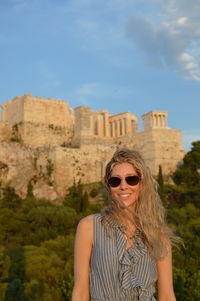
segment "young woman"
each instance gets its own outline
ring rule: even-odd
[[[172,272],[171,239],[173,241],[173,236],[164,219],[164,209],[161,203],[157,190],[156,183],[144,161],[140,154],[134,150],[124,149],[119,149],[115,153],[106,167],[104,181],[110,197],[110,207],[99,214],[91,215],[82,219],[78,225],[75,243],[75,259],[74,263],[75,281],[72,297],[72,301],[134,301],[138,300],[145,301],[154,301],[155,283],[157,283],[158,297],[158,301],[176,301],[173,289]]]

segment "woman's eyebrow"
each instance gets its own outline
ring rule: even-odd
[[[138,174],[131,173],[127,173],[125,176],[125,177],[130,176],[138,176]],[[121,178],[121,175],[115,174],[111,174],[111,177],[117,177]]]

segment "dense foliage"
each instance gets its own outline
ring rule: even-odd
[[[27,199],[23,200],[15,194],[14,188],[8,187],[2,189],[2,196],[0,200],[0,301],[67,301],[71,300],[71,292],[73,284],[73,247],[76,225],[83,216],[100,211],[102,207],[102,202],[93,200],[106,200],[105,196],[102,191],[102,186],[98,183],[84,186],[75,182],[68,192],[62,205],[56,205],[46,200],[35,200],[29,186]],[[172,176],[175,184],[164,184],[162,173],[162,167],[159,168],[158,181],[160,185],[159,192],[167,210],[168,221],[183,240],[185,247],[181,245],[173,250],[174,266],[174,284],[177,301],[195,301],[200,300],[200,187],[200,142],[194,142],[191,151],[186,154],[182,162]]]
[[[184,247],[174,248],[174,252],[173,256],[174,260],[174,283],[177,301],[195,301],[200,300],[200,256],[199,258],[200,250],[200,141],[192,143],[192,150],[186,154],[183,160],[172,177],[174,181],[175,185],[164,185],[163,201],[167,207],[168,219],[169,223],[173,226],[177,234],[183,239]]]
[[[70,188],[62,205],[54,205],[50,202],[46,200],[35,200],[30,188],[27,198],[24,201],[17,196],[13,188],[9,187],[4,188],[0,202],[0,301],[55,301],[67,301],[71,300],[71,292],[73,284],[73,253],[74,235],[78,221],[84,216],[90,214],[101,211],[102,205],[99,203],[89,203],[88,192],[83,190],[83,186],[79,183]],[[101,190],[101,185],[95,185]]]

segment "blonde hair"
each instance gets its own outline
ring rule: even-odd
[[[102,223],[108,228],[112,228],[112,222],[116,222],[120,224],[124,220],[130,220],[135,226],[141,230],[143,240],[154,258],[159,259],[163,258],[167,252],[167,247],[175,237],[171,229],[167,225],[165,219],[165,211],[157,191],[157,184],[144,160],[138,151],[125,148],[121,148],[116,151],[106,167],[104,179],[104,183],[109,194],[110,200],[110,206],[102,212]],[[123,162],[129,163],[133,166],[141,180],[140,181],[140,189],[138,198],[134,209],[125,206],[123,203],[111,198],[110,188],[108,182],[112,172],[113,167],[118,164],[125,163]]]

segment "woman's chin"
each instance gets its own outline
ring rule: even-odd
[[[135,201],[125,200],[121,200],[121,201],[126,207],[130,208],[134,208],[135,206]]]

